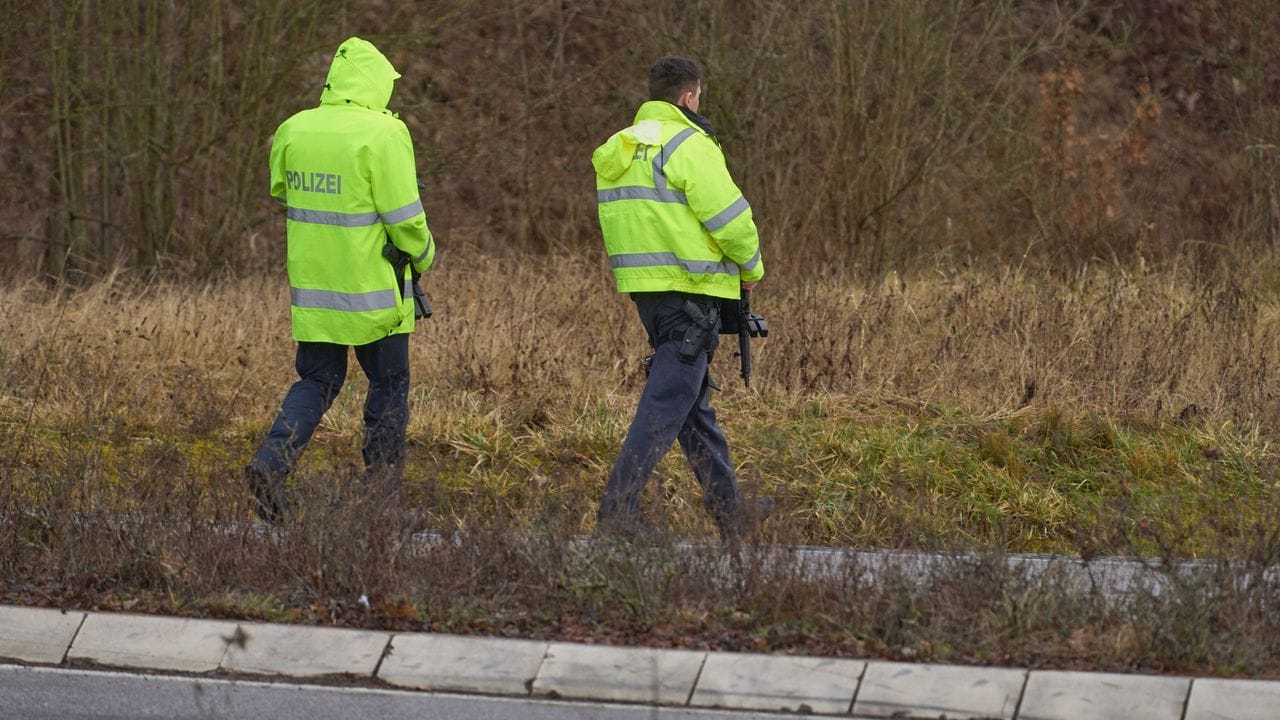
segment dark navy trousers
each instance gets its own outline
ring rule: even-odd
[[[322,418],[343,386],[347,369],[349,346],[317,342],[299,342],[295,362],[299,380],[290,387],[270,431],[253,458],[253,464],[261,471],[280,478],[289,474]],[[408,360],[409,334],[395,334],[371,343],[354,348],[356,357],[369,382],[363,416],[365,431],[362,450],[366,468],[402,467],[408,414],[409,365]]]
[[[682,308],[685,296],[674,293],[636,295],[636,306],[654,352],[651,368],[632,423],[610,474],[599,511],[600,521],[634,520],[639,516],[640,494],[652,471],[677,439],[703,490],[703,505],[717,518],[731,518],[738,511],[739,491],[727,444],[710,403],[709,352],[700,353],[694,363],[685,363],[679,356],[679,342],[665,340],[673,329],[689,324],[690,320]],[[715,299],[695,298],[705,306]]]

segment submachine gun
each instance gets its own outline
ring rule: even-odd
[[[424,319],[432,317],[432,310],[429,303],[429,298],[423,290],[419,282],[421,274],[413,270],[410,256],[389,241],[384,244],[381,255],[393,266],[397,280],[401,285],[402,299],[405,293],[403,282],[405,268],[409,267],[411,274],[411,283],[414,305],[415,319]]]
[[[430,318],[432,314],[429,298],[423,290],[419,282],[421,274],[412,268],[411,256],[398,248],[388,238],[382,248],[381,254],[393,267],[397,281],[401,286],[402,300],[406,292],[403,285],[404,271],[407,266],[411,274],[411,287],[413,296],[415,320]],[[425,187],[425,183],[421,179],[417,179],[416,184],[420,193]]]
[[[721,303],[721,334],[737,334],[739,343],[739,353],[741,376],[746,386],[750,386],[751,365],[750,338],[768,336],[768,327],[764,317],[751,311],[750,302],[751,291],[744,287],[741,291],[741,298],[737,301],[726,301]]]

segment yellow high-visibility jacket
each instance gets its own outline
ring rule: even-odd
[[[381,252],[387,239],[410,256],[414,269],[420,272],[429,268],[436,252],[418,191],[415,161],[410,136],[404,123],[386,109],[398,72],[373,45],[356,37],[342,43],[332,62],[318,107],[295,114],[277,128],[270,154],[271,195],[286,206],[288,272],[291,288],[292,331],[295,340],[361,345],[415,328],[408,268],[399,278]]]
[[[754,282],[765,275],[758,235],[750,207],[729,174],[719,144],[675,106],[663,101],[648,101],[639,108],[633,125],[615,134],[594,151],[592,160],[597,176],[598,215],[604,241],[619,292],[679,291],[730,299],[739,299],[741,282]]]

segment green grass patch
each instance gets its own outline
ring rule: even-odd
[[[1153,554],[1171,546],[1188,556],[1211,554],[1226,536],[1240,536],[1267,522],[1278,497],[1273,457],[1265,441],[1225,425],[1126,422],[1088,414],[1074,415],[1055,409],[978,418],[946,407],[909,411],[893,407],[868,408],[834,398],[759,403],[739,394],[723,400],[721,414],[747,492],[777,496],[782,508],[770,525],[780,539],[803,544],[932,548],[994,547],[1023,552]],[[407,483],[410,499],[444,527],[461,527],[482,519],[530,528],[549,522],[590,532],[596,503],[625,428],[627,401],[617,397],[549,411],[528,405],[493,411],[475,397],[443,419],[425,419],[411,427]],[[201,436],[181,427],[165,434],[154,424],[115,419],[94,425],[29,427],[7,469],[18,491],[38,499],[51,478],[74,474],[88,499],[116,509],[136,507],[169,478],[184,477],[232,492],[261,430],[228,426]],[[676,534],[698,538],[712,532],[700,503],[700,492],[677,447],[659,466],[645,494],[645,513]],[[299,490],[339,469],[358,476],[360,433],[349,421],[321,426],[302,461],[294,481]]]

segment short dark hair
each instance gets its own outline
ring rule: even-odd
[[[702,80],[702,70],[695,61],[684,57],[671,55],[663,57],[654,64],[649,73],[649,99],[666,101],[675,104],[680,95],[687,91],[693,90]]]

